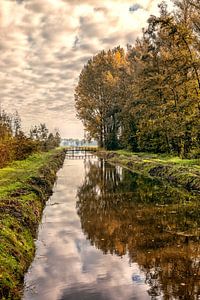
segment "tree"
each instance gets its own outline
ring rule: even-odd
[[[3,142],[7,140],[11,139],[12,135],[12,123],[11,116],[8,115],[10,114],[8,114],[3,110],[4,111],[0,111],[0,142]]]
[[[113,149],[118,147],[118,133],[120,126],[120,91],[118,85],[120,81],[120,70],[126,64],[124,50],[119,47],[107,52],[103,51],[98,54],[88,61],[87,65],[85,65],[80,75],[78,85],[75,91],[75,98],[77,113],[78,117],[83,121],[84,126],[90,137],[96,139],[100,147],[104,147],[108,149]]]
[[[134,85],[136,92],[136,98],[132,106],[133,118],[138,121],[137,130],[138,143],[141,150],[159,152],[167,152],[176,151],[181,156],[187,156],[194,144],[199,112],[199,90],[198,57],[194,47],[196,39],[188,21],[185,12],[175,17],[167,12],[167,8],[164,2],[160,6],[161,13],[159,17],[151,16],[148,21],[148,27],[143,33],[143,38],[137,41],[135,46],[129,50],[129,60],[131,61],[135,75]]]
[[[118,147],[125,147],[132,150],[175,153],[182,157],[198,156],[200,144],[200,21],[200,6],[198,0],[174,0],[176,7],[175,11],[169,13],[165,2],[160,3],[160,16],[150,16],[147,28],[143,30],[142,38],[136,40],[133,46],[128,46],[127,53],[119,47],[108,51],[103,51],[93,57],[84,67],[80,75],[79,82],[75,92],[75,99],[78,117],[82,120],[89,137],[96,139],[101,147],[108,149],[114,149]]]

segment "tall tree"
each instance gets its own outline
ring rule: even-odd
[[[89,135],[98,141],[99,145],[109,149],[113,149],[120,146],[134,150],[160,152],[173,152],[182,157],[192,156],[194,152],[197,157],[200,145],[200,20],[200,6],[198,0],[173,0],[175,4],[175,11],[169,13],[165,1],[160,3],[160,16],[150,16],[147,28],[143,30],[142,38],[136,40],[134,46],[129,46],[126,53],[119,47],[106,52],[102,51],[91,59],[83,69],[80,75],[79,82],[75,94],[75,98],[78,117],[83,121],[85,128]]]
[[[118,132],[120,125],[119,119],[120,109],[119,101],[120,99],[120,91],[118,85],[120,81],[120,71],[123,67],[125,63],[125,57],[124,50],[119,47],[107,52],[103,51],[98,54],[88,61],[87,65],[85,65],[80,75],[78,85],[75,91],[75,98],[77,113],[78,117],[82,120],[86,130],[91,138],[93,138],[97,140],[100,147],[104,147],[108,149],[115,148],[118,146]]]

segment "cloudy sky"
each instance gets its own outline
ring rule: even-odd
[[[126,47],[127,43],[134,43],[135,38],[140,35],[142,27],[145,27],[146,21],[149,15],[158,13],[157,5],[161,0],[52,0],[0,0],[0,101],[3,108],[9,112],[18,111],[22,118],[24,128],[28,129],[34,124],[45,122],[50,129],[59,128],[62,137],[83,137],[83,128],[81,122],[77,120],[74,105],[74,91],[80,71],[89,58],[101,50],[112,48],[118,45]]]

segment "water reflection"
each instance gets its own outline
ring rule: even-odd
[[[76,208],[76,200],[77,188],[83,184],[85,172],[88,172],[88,158],[83,160],[79,159],[66,159],[63,169],[58,172],[58,179],[52,197],[50,198],[44,211],[42,220],[36,245],[36,253],[35,258],[25,278],[24,300],[93,300],[128,300],[133,299],[148,300],[151,298],[146,291],[150,288],[145,282],[145,275],[136,263],[131,264],[128,255],[125,255],[122,260],[119,256],[110,254],[104,255],[101,251],[91,245],[82,231],[79,217]]]
[[[110,165],[103,160],[93,161],[85,161],[85,179],[83,184],[79,188],[77,194],[77,212],[80,217],[82,229],[90,243],[100,250],[105,254],[114,254],[121,257],[128,255],[131,263],[137,262],[145,275],[145,281],[150,287],[148,292],[152,299],[157,299],[162,296],[162,299],[199,299],[200,291],[199,283],[200,277],[200,268],[199,261],[200,257],[199,234],[199,218],[200,214],[199,203],[199,198],[183,190],[178,189],[162,184],[155,180],[151,180],[132,173],[124,169]],[[137,283],[143,280],[139,274],[132,274],[132,281]]]

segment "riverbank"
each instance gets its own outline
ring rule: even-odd
[[[58,149],[47,152],[35,154],[22,161],[16,161],[5,168],[0,169],[0,246],[0,299],[9,299],[16,300],[21,298],[21,293],[24,274],[27,270],[33,258],[35,249],[34,242],[44,206],[50,195],[51,195],[57,172],[64,162],[65,154],[64,149]]]
[[[177,186],[181,186],[185,188],[190,191],[193,190],[200,192],[200,159],[180,159],[180,158],[162,154],[135,153],[123,150],[117,151],[100,151],[96,153],[100,156],[112,163],[116,163],[134,172],[164,180]]]

